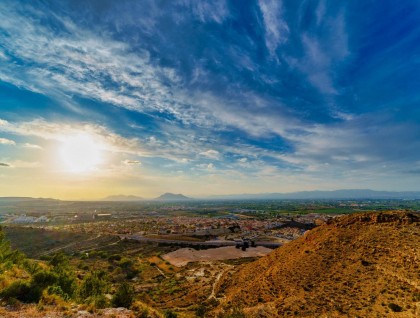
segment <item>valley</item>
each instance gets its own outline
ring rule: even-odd
[[[33,262],[45,267],[58,255],[66,255],[78,287],[93,272],[105,273],[107,288],[105,300],[99,304],[93,300],[87,303],[77,298],[65,298],[61,307],[53,304],[33,305],[23,302],[12,303],[3,297],[0,314],[12,316],[17,311],[23,317],[42,317],[47,313],[52,317],[97,317],[173,317],[256,317],[312,317],[318,313],[329,313],[334,317],[357,315],[364,317],[381,317],[375,314],[387,314],[401,317],[387,305],[396,303],[407,318],[417,313],[419,278],[416,272],[419,265],[419,233],[418,212],[388,212],[314,213],[313,208],[321,210],[326,206],[341,205],[335,202],[291,202],[199,203],[121,203],[127,210],[114,203],[61,203],[58,209],[50,208],[43,212],[40,206],[34,211],[20,204],[20,211],[3,211],[3,230],[12,247],[23,252]],[[127,283],[133,291],[133,301],[127,310],[116,314],[111,302],[121,283]],[[375,215],[389,215],[396,216],[394,221],[380,223],[369,220]],[[15,274],[13,278],[3,274],[4,287],[9,280],[29,279]],[[388,277],[381,286],[373,289],[371,279],[380,282],[379,276]],[[25,214],[27,222],[15,222],[12,215]],[[358,215],[367,215],[367,222],[351,221]],[[292,204],[297,208],[294,212],[281,208]],[[408,215],[414,215],[410,224],[397,219],[405,220]],[[404,261],[392,266],[390,258]],[[399,253],[392,252],[391,245],[399,246]],[[48,221],[32,222],[42,216]],[[377,296],[369,302],[363,301],[373,295]],[[358,209],[361,203],[353,204],[353,208]],[[383,231],[379,236],[376,229]]]

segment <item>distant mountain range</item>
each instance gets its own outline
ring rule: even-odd
[[[0,197],[0,202],[7,203],[7,202],[14,203],[23,202],[36,201],[40,201],[51,202],[60,201],[60,200],[49,198],[42,198],[24,197]]]
[[[155,199],[155,200],[164,201],[184,201],[193,200],[193,199],[183,195],[184,194],[177,194],[169,193],[165,193]]]
[[[29,206],[33,207],[38,206],[49,206],[53,205],[54,206],[58,204],[59,204],[60,200],[53,199],[49,198],[43,198],[21,197],[0,197],[0,207],[15,206]]]
[[[250,194],[224,195],[210,196],[206,199],[219,200],[269,200],[292,199],[306,199],[310,200],[315,199],[388,199],[420,199],[420,192],[418,191],[397,192],[389,191],[378,191],[366,189],[342,189],[344,190],[322,191],[306,191],[286,193],[272,193]]]
[[[249,194],[215,195],[196,198],[198,200],[281,200],[337,200],[378,199],[420,199],[420,191],[407,191],[403,192],[385,191],[378,191],[367,189],[341,189],[343,190],[323,191],[306,191],[286,193],[271,193]],[[38,202],[49,202],[60,201],[55,199],[47,198],[15,197],[0,197],[0,204],[35,201]],[[188,197],[182,194],[165,193],[152,200],[159,201],[183,201],[194,200],[194,198]],[[130,195],[112,195],[98,201],[137,201],[150,200],[138,196]]]
[[[144,200],[142,197],[131,195],[112,195],[100,200],[103,201],[139,201]]]

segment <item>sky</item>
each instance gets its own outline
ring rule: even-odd
[[[84,0],[36,1],[2,0],[0,4],[0,196],[26,196],[68,199],[92,199],[121,194],[151,198],[166,192],[181,193],[194,197],[218,194],[289,192],[306,190],[365,189],[400,191],[420,191],[420,4],[419,0],[391,1],[356,0],[352,1],[318,0],[285,1],[277,0],[244,1],[154,0]]]

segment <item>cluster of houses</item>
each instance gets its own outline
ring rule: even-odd
[[[2,223],[20,224],[31,223],[46,223],[50,222],[50,219],[46,216],[45,215],[39,216],[29,216],[25,214],[19,215],[15,215],[11,214],[13,215],[4,215]]]

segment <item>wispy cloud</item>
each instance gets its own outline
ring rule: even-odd
[[[209,149],[209,150],[200,153],[200,155],[201,155],[208,158],[212,159],[217,160],[220,158],[220,154],[219,151],[213,149]]]
[[[181,112],[176,110],[182,106],[173,97],[170,91],[164,82],[168,81],[175,85],[178,79],[175,73],[170,68],[156,67],[151,62],[147,51],[131,53],[127,44],[102,36],[98,36],[89,30],[81,29],[70,20],[64,17],[57,17],[65,28],[58,34],[48,26],[36,24],[38,20],[44,18],[45,13],[34,9],[27,8],[26,15],[22,14],[17,5],[3,3],[0,7],[0,27],[5,31],[0,36],[0,40],[14,58],[20,60],[23,64],[9,64],[0,66],[0,79],[30,90],[61,99],[69,100],[69,94],[75,94],[140,112],[155,111],[172,113],[180,116]],[[23,66],[28,63],[32,64],[30,68]]]
[[[76,136],[82,133],[89,133],[98,143],[105,150],[124,153],[131,153],[139,155],[143,155],[138,139],[134,138],[125,138],[108,130],[102,126],[86,123],[79,123],[75,124],[47,122],[47,121],[41,119],[37,119],[32,121],[13,123],[4,120],[0,120],[0,131],[25,136],[35,136],[47,140],[64,141],[71,136]],[[33,146],[29,148],[39,148]]]
[[[10,165],[6,163],[0,162],[0,167],[10,167]]]
[[[308,30],[302,30],[300,37],[303,50],[303,56],[297,59],[286,57],[291,66],[295,67],[305,74],[310,83],[319,90],[322,94],[333,95],[338,94],[334,76],[338,64],[342,62],[348,57],[350,53],[348,45],[348,36],[346,28],[345,12],[342,8],[334,11],[334,13],[325,18],[326,10],[325,0],[320,2],[316,10],[316,25],[314,25]]]
[[[229,15],[228,5],[225,0],[207,1],[184,0],[180,3],[191,9],[193,13],[200,21],[205,22],[211,22],[222,23]]]
[[[123,164],[128,165],[141,165],[141,162],[137,160],[125,160],[124,159]]]
[[[418,160],[419,132],[415,107],[417,99],[414,54],[401,62],[388,52],[398,49],[401,43],[414,43],[418,30],[414,28],[415,22],[392,29],[392,33],[411,29],[410,34],[389,45],[389,50],[374,46],[392,38],[383,33],[383,41],[376,41],[382,27],[390,24],[387,18],[382,25],[370,19],[350,20],[355,12],[363,14],[362,5],[338,3],[326,0],[294,2],[269,0],[261,0],[250,6],[228,1],[143,1],[139,4],[123,0],[116,2],[91,2],[96,14],[66,3],[7,1],[0,2],[0,81],[7,86],[18,103],[4,104],[7,109],[0,120],[0,132],[5,132],[0,144],[9,153],[1,159],[8,163],[21,152],[38,160],[54,145],[73,135],[88,133],[113,157],[109,170],[124,170],[126,177],[136,171],[141,162],[142,173],[150,169],[159,176],[192,175],[191,179],[211,178],[221,185],[229,180],[264,180],[271,186],[283,184],[282,179],[300,186],[326,179],[325,184],[334,179],[351,180],[355,174],[369,180],[373,175],[384,176],[387,168],[396,171],[417,171],[408,167]],[[25,95],[39,96],[49,101],[45,108],[25,99]],[[388,88],[399,77],[395,90]],[[386,68],[380,65],[385,61],[393,67]],[[406,98],[405,89],[414,91]],[[388,102],[388,96],[395,97],[394,103]],[[413,47],[406,46],[407,57]],[[29,151],[24,149],[40,149],[44,151]],[[366,26],[375,28],[370,33]]]
[[[287,24],[283,18],[282,12],[283,8],[282,5],[282,1],[278,0],[259,0],[259,6],[262,13],[263,17],[265,32],[265,42],[268,49],[272,57],[276,57],[276,50],[279,46],[281,44],[288,40],[289,32],[289,28]]]
[[[0,145],[16,145],[16,142],[12,140],[5,138],[0,138]]]
[[[23,146],[24,148],[33,149],[38,149],[36,150],[44,149],[40,146],[35,144],[28,143],[24,143]]]
[[[253,107],[259,104],[266,104],[267,111],[271,109],[270,102],[253,93],[239,92],[237,102],[232,102],[235,96],[219,97],[213,92],[205,90],[189,91],[180,86],[181,79],[173,69],[156,65],[150,58],[150,54],[145,50],[138,50],[134,53],[130,51],[130,47],[125,43],[117,41],[81,28],[65,17],[57,17],[65,28],[57,35],[50,27],[35,24],[45,13],[38,10],[29,10],[32,16],[26,16],[13,5],[6,7],[0,5],[0,26],[7,32],[0,39],[8,49],[16,58],[31,64],[30,68],[11,64],[0,66],[0,79],[24,88],[55,97],[57,100],[66,101],[66,105],[77,108],[69,98],[74,94],[140,112],[154,114],[167,113],[183,123],[214,129],[233,127],[255,135],[270,133],[283,133],[295,119],[279,112],[280,107],[276,107],[275,114],[263,112],[256,116]],[[271,25],[278,22],[271,12],[280,12],[281,8],[274,2],[261,2],[267,21],[269,44],[272,49],[280,43],[278,25]],[[244,108],[244,103],[249,104]]]

